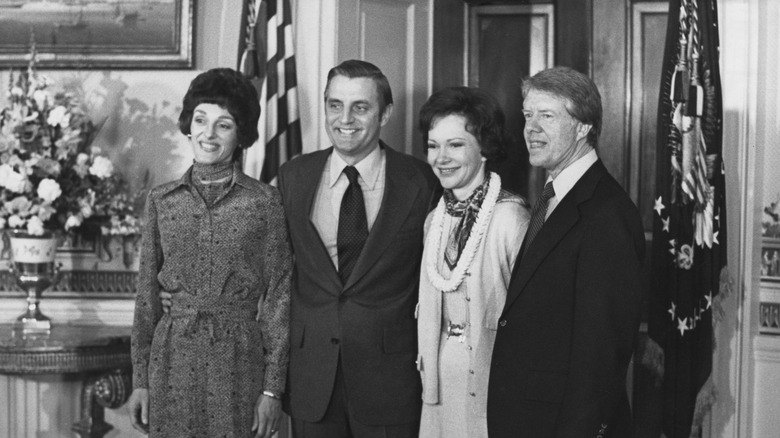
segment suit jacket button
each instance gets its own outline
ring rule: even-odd
[[[339,343],[339,339],[337,338],[331,338],[331,343],[334,345],[338,345]]]
[[[499,325],[503,327],[506,326],[507,322],[504,318],[503,320],[500,320]]]

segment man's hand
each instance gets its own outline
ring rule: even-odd
[[[130,397],[127,404],[128,409],[131,419],[132,426],[137,430],[147,436],[149,432],[149,406],[148,389],[142,388],[138,388],[133,391]]]
[[[168,314],[172,305],[172,300],[173,296],[171,293],[164,291],[160,291],[159,293],[159,297],[161,302],[164,313]]]
[[[260,394],[256,403],[252,429],[255,433],[254,438],[270,438],[278,431],[280,420],[282,404],[280,400]]]

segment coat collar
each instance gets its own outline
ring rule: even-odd
[[[345,292],[351,288],[362,278],[366,276],[393,242],[398,232],[408,216],[421,188],[416,182],[415,168],[406,164],[401,153],[394,150],[380,141],[386,155],[385,187],[380,208],[360,256],[352,273],[346,284],[342,283],[318,232],[310,219],[320,181],[329,156],[333,151],[333,147],[310,154],[310,161],[307,166],[301,166],[297,180],[302,182],[299,187],[299,198],[295,201],[303,214],[297,214],[287,220],[294,224],[294,228],[301,231],[306,242],[310,242],[310,253],[305,256],[317,258],[316,266],[323,266],[322,274],[331,285],[329,289]],[[318,176],[314,181],[313,174]]]
[[[395,151],[382,142],[379,143],[386,153],[386,181],[381,206],[361,254],[351,275],[344,287],[344,293],[348,290],[358,281],[367,274],[393,242],[398,232],[408,216],[421,188],[413,182],[415,170],[412,166],[405,166],[400,152]]]
[[[585,173],[566,196],[560,202],[547,219],[525,255],[520,254],[514,267],[506,298],[505,311],[521,293],[539,266],[558,243],[580,219],[579,205],[591,199],[600,180],[608,173],[601,160],[597,160]]]

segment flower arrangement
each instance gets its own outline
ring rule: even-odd
[[[53,84],[50,78],[37,72],[35,45],[33,41],[28,69],[14,77],[14,71],[10,72],[6,107],[0,109],[0,229],[21,229],[33,235],[42,235],[46,229],[58,233],[84,233],[84,223],[92,218],[102,218],[101,233],[112,235],[131,235],[139,233],[139,222],[134,214],[133,203],[126,193],[124,181],[114,170],[113,163],[91,144],[103,123],[94,124],[76,95],[65,91],[51,92]]]

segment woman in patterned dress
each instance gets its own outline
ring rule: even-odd
[[[155,437],[270,437],[278,428],[287,369],[289,338],[289,291],[292,260],[281,201],[277,190],[245,175],[239,166],[242,149],[252,145],[258,136],[256,128],[260,112],[256,91],[249,81],[232,69],[212,69],[195,77],[185,95],[179,121],[180,131],[188,137],[194,154],[194,163],[180,179],[152,188],[147,200],[132,338],[133,385],[129,406],[134,428]],[[160,293],[171,293],[170,308],[162,308]]]
[[[486,408],[490,362],[498,319],[503,308],[510,276],[530,218],[527,205],[523,199],[502,189],[500,177],[486,169],[488,162],[495,162],[505,157],[504,115],[495,99],[487,93],[476,88],[456,87],[442,90],[432,95],[420,110],[420,126],[426,145],[427,160],[445,190],[437,208],[429,214],[425,226],[425,244],[421,267],[418,316],[418,364],[423,384],[423,402],[420,437],[472,438],[487,437]]]

